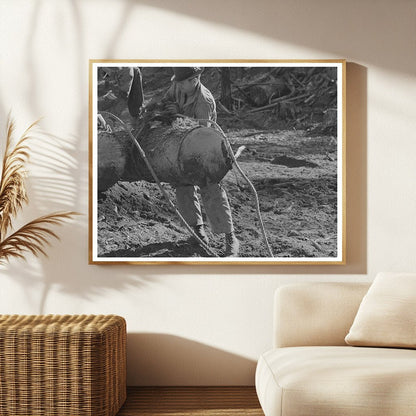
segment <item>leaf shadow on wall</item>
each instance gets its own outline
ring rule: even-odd
[[[54,229],[61,238],[60,242],[51,239],[51,246],[46,249],[49,259],[42,258],[36,259],[28,255],[28,261],[13,261],[1,271],[20,284],[24,297],[22,301],[28,311],[38,310],[38,313],[56,313],[48,305],[48,297],[52,289],[74,296],[78,299],[90,299],[109,289],[119,291],[131,287],[144,287],[148,281],[146,273],[139,275],[123,266],[101,267],[99,272],[89,273],[85,271],[88,260],[88,219],[86,209],[87,204],[88,176],[88,102],[87,98],[88,84],[88,74],[85,64],[85,34],[79,2],[75,0],[63,2],[55,8],[48,4],[39,0],[30,4],[31,10],[29,35],[26,40],[25,65],[25,78],[20,86],[33,121],[44,114],[41,97],[46,88],[44,74],[52,70],[48,65],[48,60],[40,59],[38,53],[42,29],[41,25],[46,13],[55,13],[55,24],[58,25],[63,16],[74,30],[68,33],[76,47],[76,56],[70,63],[71,80],[62,79],[62,88],[55,92],[54,101],[60,106],[68,94],[75,91],[78,97],[86,97],[79,100],[76,116],[66,120],[63,130],[74,129],[72,134],[64,136],[38,131],[35,139],[31,144],[31,160],[28,183],[30,203],[21,216],[27,221],[37,216],[54,211],[68,210],[83,211],[75,220]],[[62,50],[65,50],[64,37],[54,36],[52,41],[62,44]],[[1,119],[5,120],[7,112],[4,103],[0,102]],[[47,124],[50,114],[46,114],[42,124]],[[16,305],[16,313],[21,312],[21,305]],[[79,313],[83,312],[82,307],[78,307]],[[67,311],[59,309],[59,314]],[[59,31],[60,36],[65,31]]]
[[[149,386],[166,385],[243,385],[254,385],[254,377],[256,361],[198,342],[181,337],[168,334],[144,333],[128,333],[127,338],[127,375],[128,385],[145,385]]]

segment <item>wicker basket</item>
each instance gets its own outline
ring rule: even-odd
[[[114,416],[118,411],[126,399],[126,323],[122,317],[111,315],[46,315],[42,316],[0,315],[0,415],[17,416],[21,415],[52,416],[64,415],[73,416]]]

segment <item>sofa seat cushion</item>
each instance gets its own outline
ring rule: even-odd
[[[342,346],[329,346],[317,347],[298,347],[278,348],[264,353],[259,359],[256,372],[256,387],[259,400],[266,416],[335,416],[366,416],[405,416],[416,415],[416,351],[409,349],[373,348]]]

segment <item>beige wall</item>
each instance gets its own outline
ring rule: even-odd
[[[255,364],[258,355],[271,346],[272,293],[281,284],[304,281],[371,281],[378,271],[416,271],[416,136],[416,104],[415,1],[405,0],[388,1],[281,0],[238,1],[132,0],[1,0],[0,5],[0,123],[3,133],[8,111],[12,109],[20,131],[35,119],[42,117],[41,128],[50,134],[33,143],[30,183],[31,204],[23,216],[23,221],[53,210],[74,209],[85,214],[72,224],[59,230],[62,240],[49,249],[49,259],[28,258],[28,262],[14,262],[0,270],[0,313],[117,313],[127,318],[129,332],[128,363],[128,384],[252,384]],[[200,58],[303,59],[346,58],[348,86],[347,160],[348,262],[347,266],[256,266],[213,267],[179,266],[91,266],[87,264],[88,234],[88,62],[89,58]]]

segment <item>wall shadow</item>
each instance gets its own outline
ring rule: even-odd
[[[145,333],[128,333],[127,338],[127,384],[133,386],[146,386],[225,385],[254,385],[255,361],[194,341],[177,336],[167,334]]]
[[[157,278],[147,276],[147,270],[139,275],[137,271],[122,265],[113,267],[88,266],[88,199],[84,197],[88,191],[88,69],[85,59],[86,38],[83,21],[83,12],[80,1],[69,0],[60,5],[60,10],[75,29],[71,34],[74,42],[77,46],[75,58],[71,65],[72,69],[71,88],[76,90],[80,99],[79,110],[71,127],[75,130],[69,135],[57,135],[45,131],[40,127],[36,129],[30,142],[31,155],[27,185],[31,203],[18,214],[19,222],[27,222],[34,218],[51,212],[64,210],[81,211],[82,215],[67,223],[53,229],[62,241],[50,240],[52,246],[45,248],[49,258],[40,257],[35,262],[29,253],[26,257],[28,261],[12,261],[0,270],[0,274],[7,274],[22,287],[23,302],[30,306],[29,310],[37,309],[38,313],[56,313],[48,305],[48,297],[53,289],[84,300],[92,299],[110,289],[120,291],[126,288],[143,288],[149,285],[157,284]],[[34,119],[42,116],[41,93],[41,73],[48,69],[46,62],[40,59],[36,52],[42,30],[42,20],[49,9],[46,2],[36,0],[30,7],[29,35],[25,41],[25,62],[30,70],[26,72],[28,78],[27,89],[23,91]],[[0,116],[3,121],[7,119],[5,105],[0,101]],[[62,100],[69,91],[64,87],[56,96]],[[57,36],[53,39],[65,48],[65,38]],[[100,268],[88,274],[87,267]],[[129,6],[128,5],[123,19],[127,18]],[[119,32],[124,23],[124,19],[117,30]],[[20,310],[16,304],[16,314]]]
[[[258,34],[268,38],[295,45],[303,46],[326,54],[331,54],[340,58],[351,56],[356,60],[388,69],[414,74],[413,57],[398,46],[403,44],[400,30],[397,30],[398,25],[414,26],[415,10],[414,1],[400,2],[400,7],[392,7],[390,0],[379,0],[376,8],[373,1],[350,2],[329,0],[272,0],[261,0],[254,2],[235,0],[230,0],[225,3],[220,0],[213,0],[208,4],[202,0],[189,1],[185,0],[134,0],[140,4],[170,11],[175,13]],[[304,56],[281,56],[278,49],[274,58],[286,59],[295,58],[304,58]],[[256,50],[248,51],[248,58],[265,58],[256,56]]]
[[[347,121],[346,126],[347,130],[346,137],[346,154],[347,188],[346,195],[347,259],[349,272],[353,274],[367,274],[367,268],[367,158],[367,68],[355,63],[347,63],[347,93],[346,102],[347,112],[346,117]]]

